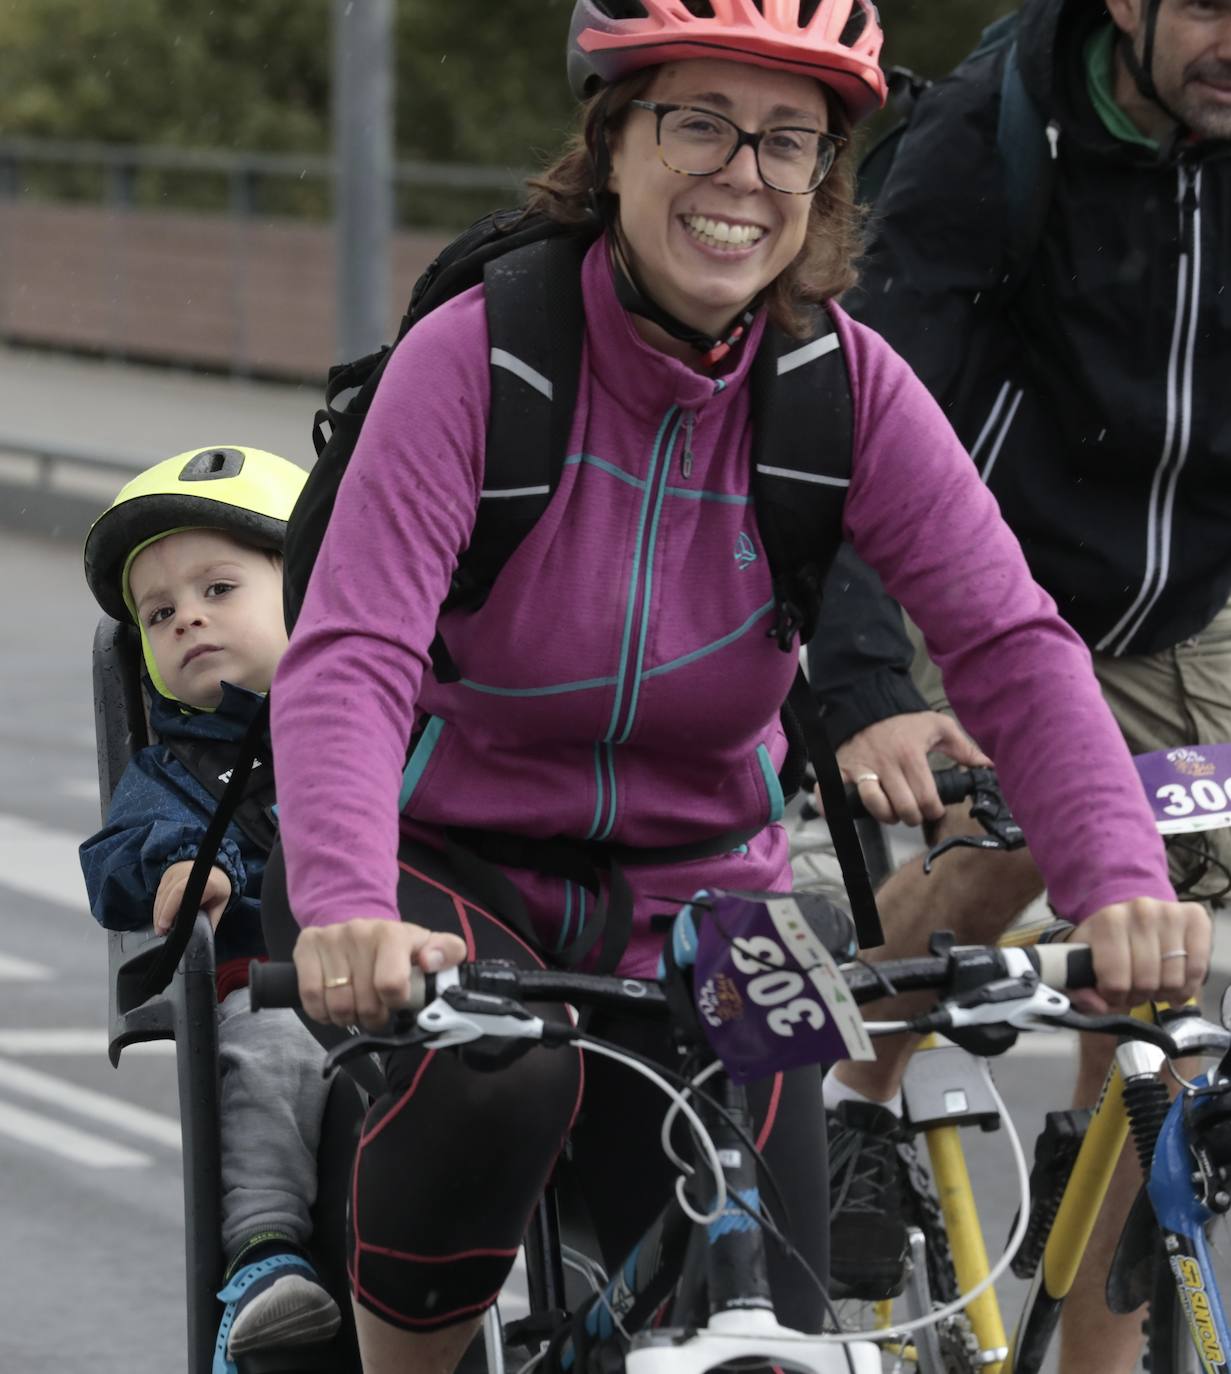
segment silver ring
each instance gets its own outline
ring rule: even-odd
[[[856,776],[853,783],[857,786],[865,782],[873,782],[880,783],[879,775],[874,772],[865,772]]]
[[[1164,960],[1176,958],[1187,958],[1187,950],[1182,949],[1175,949],[1165,952],[1160,955],[1160,960]]]

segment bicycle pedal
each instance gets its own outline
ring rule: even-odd
[[[1024,1239],[1011,1264],[1012,1274],[1021,1279],[1032,1279],[1041,1259],[1063,1194],[1092,1116],[1090,1109],[1048,1112],[1044,1126],[1035,1144],[1033,1164],[1030,1177],[1031,1209]],[[1016,1216],[1010,1228],[1010,1236],[1016,1224]]]

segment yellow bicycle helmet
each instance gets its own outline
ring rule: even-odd
[[[255,448],[228,446],[187,452],[159,463],[129,481],[90,529],[84,548],[85,581],[104,612],[119,621],[132,616],[127,583],[129,563],[139,550],[160,537],[188,528],[219,529],[279,551],[284,545],[287,521],[308,474],[284,458]]]

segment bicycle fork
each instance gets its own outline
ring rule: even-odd
[[[606,1288],[577,1313],[552,1362],[566,1374],[582,1374],[591,1367],[590,1353],[615,1345],[626,1350],[626,1374],[700,1374],[727,1362],[751,1359],[810,1374],[880,1374],[880,1352],[872,1342],[860,1341],[840,1345],[780,1326],[774,1311],[765,1262],[765,1239],[755,1161],[732,1121],[747,1135],[752,1127],[744,1090],[724,1079],[720,1088],[722,1112],[701,1098],[697,1110],[716,1148],[727,1191],[727,1205],[702,1228],[690,1220],[674,1196]],[[712,1181],[699,1169],[689,1187],[691,1204],[713,1211]],[[671,1316],[672,1324],[645,1329],[657,1317],[681,1271],[684,1277]],[[707,1315],[696,1310],[702,1287],[706,1293]]]

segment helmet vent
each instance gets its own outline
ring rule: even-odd
[[[868,25],[869,15],[868,9],[862,4],[856,3],[852,8],[851,13],[843,29],[838,41],[843,46],[851,47],[855,45]]]
[[[229,448],[214,448],[199,452],[188,461],[180,472],[178,481],[197,481],[230,478],[239,474],[244,464],[244,455],[240,450]]]

